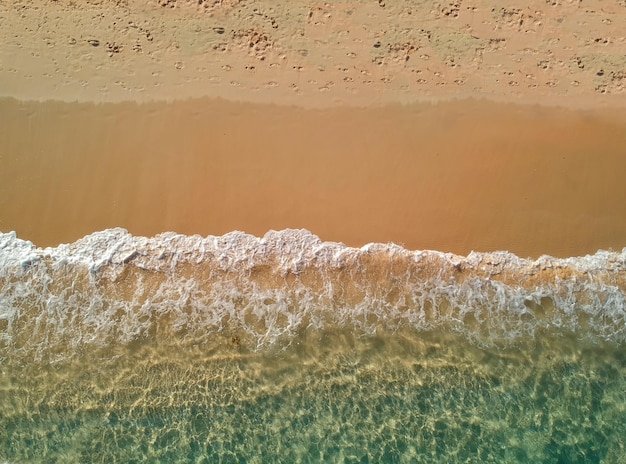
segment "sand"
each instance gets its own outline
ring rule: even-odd
[[[487,1],[422,2],[398,1],[321,2],[305,0],[287,2],[223,1],[12,1],[0,2],[0,196],[0,231],[16,230],[19,236],[43,246],[71,241],[97,230],[121,225],[135,234],[150,235],[169,230],[187,234],[220,234],[237,229],[262,236],[269,229],[306,227],[326,240],[342,241],[350,245],[392,241],[413,249],[436,249],[460,253],[506,249],[524,256],[586,254],[601,248],[622,249],[626,235],[626,197],[621,178],[626,162],[626,4],[622,1],[535,1],[513,6]]]
[[[0,3],[0,95],[22,98],[78,101],[162,100],[207,96],[259,102],[276,102],[308,106],[367,105],[461,96],[487,96],[514,102],[537,102],[570,105],[624,104],[626,82],[626,5],[623,0],[533,0],[505,6],[497,0],[456,0],[448,1],[368,0],[336,2],[297,0],[286,2],[239,0],[8,0]]]

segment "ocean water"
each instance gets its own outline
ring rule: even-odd
[[[95,233],[69,245],[42,249],[9,233],[0,234],[0,460],[11,462],[407,462],[473,462],[626,463],[626,252],[601,251],[586,257],[522,259],[508,252],[472,253],[466,257],[434,251],[409,251],[392,244],[370,244],[358,249],[327,242],[304,230],[270,232],[260,239],[237,231],[220,237],[185,236],[168,233],[151,238],[134,237],[121,228]]]

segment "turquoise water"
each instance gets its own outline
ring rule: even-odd
[[[206,239],[165,234],[150,240],[116,230],[97,233],[69,246],[41,249],[10,234],[0,234],[0,462],[372,462],[477,462],[626,463],[626,253],[604,252],[583,258],[523,260],[506,253],[476,254],[464,257],[435,252],[411,252],[392,245],[374,245],[357,249],[323,242],[303,230],[272,233],[261,239],[238,233]]]
[[[112,360],[78,358],[72,364],[40,370],[28,365],[4,371],[1,379],[0,458],[13,462],[389,462],[537,462],[558,463],[623,462],[626,443],[626,351],[616,346],[582,346],[574,340],[552,340],[514,349],[478,349],[453,336],[434,334],[411,338],[400,334],[356,339],[337,333],[316,336],[302,344],[272,353],[249,353],[235,345],[220,353],[208,354],[200,347],[136,346]]]

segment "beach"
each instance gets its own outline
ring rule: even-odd
[[[259,236],[272,229],[306,228],[324,238],[356,246],[371,242],[395,242],[412,249],[433,249],[456,252],[508,250],[527,257],[548,254],[564,257],[623,247],[625,200],[618,177],[623,167],[626,120],[622,77],[626,58],[620,54],[625,11],[620,5],[536,2],[523,8],[504,8],[488,3],[439,5],[434,3],[380,5],[375,2],[336,5],[298,2],[278,6],[259,2],[152,2],[59,2],[3,3],[0,79],[1,152],[3,156],[0,226],[45,247],[70,242],[97,230],[120,226],[142,236],[167,231],[203,235],[242,230]]]
[[[512,5],[488,0],[417,1],[359,0],[353,2],[218,0],[11,0],[0,3],[0,391],[0,461],[22,462],[621,462],[626,441],[626,195],[622,179],[626,164],[626,7],[625,1],[537,0]]]
[[[393,242],[411,249],[429,249],[466,254],[472,251],[508,250],[524,257],[546,254],[563,257],[588,254],[601,249],[621,249],[626,231],[626,197],[621,180],[625,159],[626,120],[619,110],[586,111],[519,106],[477,100],[376,108],[307,109],[200,99],[173,103],[84,103],[3,101],[0,105],[1,136],[5,167],[0,174],[1,205],[0,227],[44,247],[72,242],[92,232],[120,226],[135,234],[149,236],[166,231],[207,236],[241,230],[261,237],[268,231],[303,227],[326,239],[358,247],[371,242]]]

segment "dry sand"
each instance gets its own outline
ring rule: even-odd
[[[12,230],[40,245],[55,245],[107,227],[120,226],[147,236],[171,229],[181,233],[220,234],[237,229],[260,235],[271,228],[306,227],[323,238],[358,245],[373,241],[394,241],[410,248],[428,248],[463,253],[506,248],[524,256],[546,253],[564,256],[626,246],[626,195],[621,178],[626,166],[626,3],[622,1],[534,1],[510,7],[494,1],[425,2],[382,0],[328,3],[304,0],[277,3],[239,0],[187,1],[12,1],[0,2],[0,97],[0,129],[0,231]]]
[[[308,106],[331,106],[340,103],[367,105],[461,96],[484,96],[512,101],[574,105],[623,104],[626,84],[626,2],[622,0],[532,0],[505,5],[499,0],[428,1],[424,0],[291,1],[211,0],[6,0],[0,2],[0,95],[22,98],[92,101],[157,100],[207,96],[259,102],[278,102]]]
[[[486,96],[520,102],[547,102],[574,105],[614,104],[618,95],[623,105],[626,82],[626,3],[622,0],[533,0],[505,6],[498,0],[409,1],[405,0],[365,0],[348,2],[217,0],[6,0],[0,3],[0,94],[22,98],[100,101],[171,99],[204,96],[263,102],[279,102],[309,106],[330,106],[339,103],[368,105],[458,96]]]

